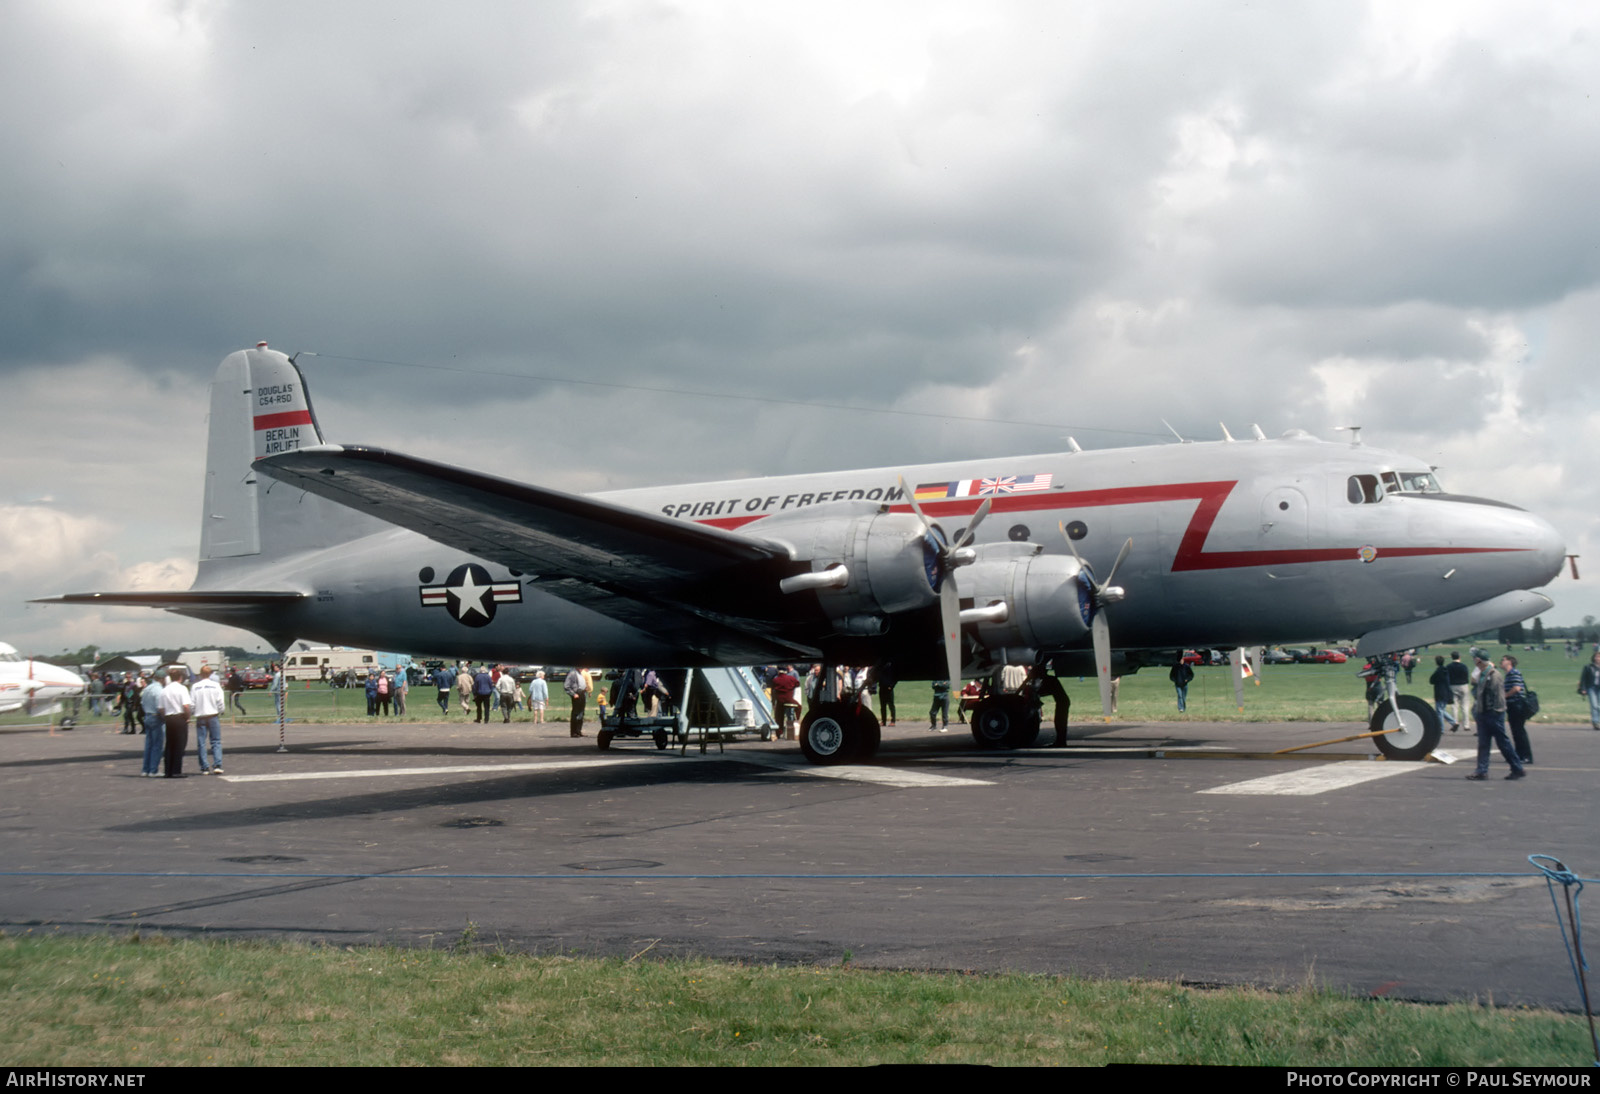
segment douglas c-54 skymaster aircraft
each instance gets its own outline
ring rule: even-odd
[[[1320,442],[1297,430],[1280,438],[1065,453],[573,495],[377,449],[325,444],[297,365],[265,344],[227,356],[213,381],[199,574],[188,592],[70,594],[53,602],[152,606],[251,630],[282,650],[296,637],[371,648],[452,650],[462,657],[664,668],[811,660],[830,666],[893,663],[900,679],[958,679],[1021,663],[1077,674],[1094,667],[1105,695],[1111,674],[1169,661],[1176,647],[1236,647],[1359,635],[1362,654],[1406,648],[1529,618],[1552,605],[1537,589],[1558,573],[1565,547],[1549,524],[1511,505],[1442,492],[1423,460],[1361,446]],[[842,762],[872,755],[879,739],[872,714],[824,695],[803,721],[801,748],[813,762]],[[1395,758],[1422,758],[1439,740],[1432,706],[1406,695],[1374,718],[1380,748]],[[1016,746],[1038,730],[1018,698],[999,697],[976,713],[974,735],[986,746]]]

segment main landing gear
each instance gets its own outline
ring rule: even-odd
[[[1041,707],[1022,695],[1004,694],[991,696],[981,701],[974,710],[971,722],[971,733],[977,745],[985,749],[1010,749],[1031,747],[1037,739],[1041,723]]]
[[[870,759],[877,751],[882,737],[878,720],[868,709],[851,702],[834,702],[814,703],[800,724],[800,747],[806,758],[813,763],[830,765],[847,763]]]

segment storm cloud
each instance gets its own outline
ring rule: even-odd
[[[1587,352],[1595,343],[1600,224],[1588,210],[1600,182],[1595,11],[1584,6],[1135,3],[271,3],[52,0],[0,9],[0,110],[8,156],[0,233],[0,379],[11,393],[1,525],[15,561],[0,577],[4,638],[43,652],[89,640],[205,644],[230,632],[156,616],[21,607],[25,596],[164,579],[181,584],[198,539],[206,383],[222,355],[260,339],[298,351],[331,439],[375,443],[572,490],[1042,450],[1160,442],[1166,419],[1186,435],[1363,425],[1365,440],[1436,462],[1447,486],[1507,497],[1554,520],[1580,554],[1600,537],[1600,485],[1583,472],[1583,446],[1599,416]],[[1600,612],[1600,597],[1564,578],[1551,587],[1557,624]]]

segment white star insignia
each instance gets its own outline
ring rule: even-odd
[[[459,600],[458,619],[465,620],[469,612],[476,612],[488,619],[488,614],[483,602],[490,589],[489,585],[479,586],[474,583],[472,572],[470,570],[464,575],[461,585],[450,590]]]

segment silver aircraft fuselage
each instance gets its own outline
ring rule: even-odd
[[[1350,501],[1352,477],[1426,471],[1424,462],[1378,449],[1289,437],[1271,440],[1180,444],[636,489],[594,495],[609,502],[746,534],[782,535],[772,524],[824,517],[843,503],[878,502],[909,513],[897,483],[981,483],[984,478],[1050,475],[1047,490],[923,500],[927,514],[950,529],[965,524],[986,496],[993,508],[978,532],[977,544],[1032,541],[1051,554],[1069,554],[1058,526],[1074,527],[1078,554],[1103,574],[1125,539],[1134,543],[1117,576],[1128,596],[1111,609],[1118,650],[1331,641],[1438,615],[1544,585],[1560,571],[1564,545],[1552,527],[1530,512],[1456,494],[1385,492],[1375,501]],[[540,591],[536,581],[408,531],[389,528],[319,552],[282,559],[250,577],[312,594],[284,624],[297,635],[364,647],[450,651],[466,657],[613,664],[701,663],[707,659],[585,606]],[[476,562],[518,597],[489,593],[462,610],[458,596],[427,594],[461,566]],[[224,589],[238,584],[237,573],[208,574],[207,584]]]

